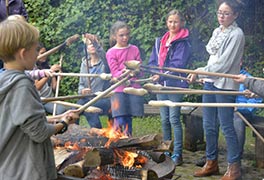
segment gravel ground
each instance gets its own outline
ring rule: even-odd
[[[193,177],[193,174],[195,170],[201,168],[195,165],[196,160],[200,158],[204,155],[205,151],[199,151],[193,152],[185,150],[184,149],[183,155],[183,159],[184,163],[180,166],[177,166],[175,170],[175,174],[172,180],[218,180],[222,177],[226,170],[227,165],[226,162],[226,154],[225,150],[220,148],[219,153],[219,157],[218,162],[219,160],[220,175],[217,175],[208,177],[196,178],[198,177]],[[260,168],[256,168],[254,164],[254,154],[245,152],[244,156],[245,156],[243,160],[242,161],[242,179],[245,180],[264,180],[264,169]]]

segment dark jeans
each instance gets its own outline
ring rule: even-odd
[[[102,127],[99,116],[102,115],[110,115],[108,114],[112,112],[110,110],[111,106],[110,99],[108,98],[104,98],[97,101],[97,102],[92,105],[93,106],[102,109],[102,113],[92,113],[84,112],[81,114],[85,116],[88,123],[89,123],[90,127],[98,128],[102,128]],[[82,105],[83,105],[87,103],[90,99],[91,98],[82,98],[76,103]],[[76,121],[77,124],[79,124],[79,121]]]
[[[228,163],[240,162],[240,155],[237,135],[235,131],[233,120],[234,112],[234,107],[203,107],[203,126],[205,131],[206,139],[206,156],[208,160],[216,160],[218,157],[218,146],[219,122],[227,144],[227,159]],[[203,97],[203,103],[235,103],[235,96],[227,95],[222,95],[204,94]],[[217,91],[222,90],[217,88],[211,83],[204,83],[204,90]]]

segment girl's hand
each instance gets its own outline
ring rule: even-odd
[[[53,72],[57,72],[61,71],[61,66],[59,64],[55,64],[53,65],[52,65],[50,69],[52,73]]]
[[[52,71],[49,69],[44,69],[45,77],[49,77],[47,78],[52,77],[53,77]]]
[[[85,88],[81,90],[81,94],[83,95],[90,94],[92,92],[90,88]]]
[[[242,92],[247,93],[247,95],[245,95],[245,97],[250,98],[259,98],[259,96],[251,91],[247,89]]]
[[[160,77],[159,75],[154,75],[151,77],[153,82],[155,82],[159,81]]]
[[[235,78],[233,78],[234,81],[240,83],[244,83],[246,78],[247,78],[247,76],[242,74],[239,74],[238,76],[237,74]]]
[[[188,82],[188,83],[192,83],[196,81],[197,77],[197,75],[195,74],[190,74],[187,76]]]
[[[70,110],[66,111],[66,112],[62,114],[62,118],[60,119],[64,120],[67,124],[72,124],[77,120],[79,119],[79,114],[80,114],[79,110]]]

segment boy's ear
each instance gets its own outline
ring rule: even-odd
[[[18,53],[19,59],[24,59],[26,50],[25,48],[22,48],[18,50]]]

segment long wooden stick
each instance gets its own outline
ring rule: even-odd
[[[64,76],[79,77],[98,77],[105,80],[110,80],[112,76],[111,74],[102,73],[100,74],[95,74],[79,73],[52,73],[52,75],[57,76]]]
[[[151,91],[149,90],[150,93],[157,94],[211,94],[228,95],[249,95],[250,93],[235,91],[214,91],[198,90],[151,90]]]
[[[55,98],[58,97],[59,92],[59,88],[60,84],[61,76],[58,76],[57,79],[57,81],[55,93]],[[57,104],[55,103],[54,102],[53,112],[53,116],[56,115]],[[63,56],[61,53],[59,64],[62,69]]]
[[[78,109],[81,112],[85,110],[85,109],[93,104],[108,94],[117,87],[124,83],[126,81],[130,78],[132,77],[130,75],[131,71],[132,70],[127,70],[126,72],[121,75],[121,77],[125,77],[121,80],[120,80],[116,83],[111,86],[100,94],[88,102]]]
[[[89,94],[87,95],[73,95],[65,96],[51,97],[47,98],[41,97],[41,101],[44,102],[59,101],[65,100],[78,99],[86,97],[94,97],[97,95],[93,94]]]
[[[177,68],[161,67],[151,66],[147,66],[141,65],[142,68],[149,69],[154,69],[165,70],[169,71],[182,73],[195,74],[206,75],[211,76],[215,76],[229,78],[233,78],[231,79],[237,78],[237,75],[233,74],[229,74],[221,73],[210,72],[194,70],[185,69]],[[253,77],[248,77],[251,78],[260,80],[264,80],[263,78]]]
[[[157,107],[164,106],[175,107],[179,106],[190,107],[249,107],[264,108],[264,103],[200,103],[182,102],[173,102],[168,100],[160,101],[156,101],[152,100],[147,104],[154,106],[159,106]]]
[[[174,79],[177,79],[186,81],[190,80],[188,78],[174,75],[168,74],[163,73],[155,71],[152,71],[148,69],[141,69],[145,72],[146,72],[159,75],[162,76]]]
[[[8,18],[9,15],[9,0],[7,0],[5,1],[6,7],[6,14]]]
[[[59,104],[69,107],[80,108],[83,106],[81,105],[72,103],[61,101],[53,101],[57,104]],[[89,106],[91,107],[89,107],[83,110],[86,112],[93,113],[98,113],[102,112],[102,109],[95,107]]]
[[[57,52],[58,51],[63,47],[66,45],[68,46],[72,44],[74,42],[79,39],[79,35],[77,34],[74,35],[66,39],[66,41],[55,47],[42,54],[37,57],[37,60],[42,59],[42,58]]]
[[[236,111],[235,113],[246,123],[244,124],[247,124],[252,130],[260,139],[264,144],[264,139],[262,135],[252,126],[254,125],[251,125],[248,121],[240,112]]]

